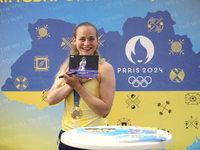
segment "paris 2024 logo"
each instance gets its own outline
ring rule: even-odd
[[[125,50],[127,58],[129,59],[129,61],[135,64],[139,63],[143,63],[145,64],[147,63],[153,58],[154,54],[154,46],[150,39],[144,36],[136,36],[132,38],[127,42]],[[142,46],[146,49],[147,53],[146,57],[144,58],[146,59],[141,59],[133,60],[132,58],[132,54],[131,56],[132,52],[135,56],[136,54],[136,47],[135,49],[136,43],[139,41],[141,45]]]
[[[128,41],[126,45],[125,52],[128,59],[128,60],[134,64],[147,64],[153,58],[154,54],[154,46],[151,40],[148,38],[144,36],[135,36]],[[128,79],[128,81],[132,86],[136,88],[140,87],[144,88],[148,86],[152,81],[152,80],[151,76],[130,76]],[[141,72],[143,73],[155,71],[156,68],[147,68],[143,67],[142,69],[140,68],[135,68],[136,72],[132,72],[134,73],[138,73]],[[139,44],[141,49],[138,49],[138,47],[136,51],[136,45]],[[138,55],[138,51],[140,55],[140,52],[143,51],[143,53],[142,57]],[[143,55],[146,54],[146,56]],[[137,54],[136,52],[137,50]],[[134,56],[134,60],[133,58]]]

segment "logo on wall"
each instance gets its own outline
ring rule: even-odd
[[[106,40],[100,40],[103,35],[103,34],[99,37],[98,38],[98,44],[99,48],[101,46],[103,46],[103,42]]]
[[[183,49],[182,51],[182,44],[185,44],[183,43],[184,39],[183,40],[179,40],[179,42],[177,41],[174,42],[174,40],[168,40],[171,42],[168,44],[171,44],[171,50],[168,51],[170,51],[169,55],[176,53],[179,53],[179,55],[182,54],[184,54],[183,50],[184,51]]]
[[[24,77],[21,75],[15,79],[14,84],[17,89],[21,91],[22,91],[27,88],[27,87],[29,83],[26,77]]]
[[[70,50],[72,46],[73,42],[73,38],[69,37],[70,38],[62,38],[62,42],[60,46],[61,47],[63,47],[62,50],[66,49],[64,50]]]
[[[130,59],[128,60],[134,64],[141,63],[145,64],[147,63],[153,58],[154,54],[154,46],[150,39],[144,36],[136,36],[132,38],[127,42],[125,50],[127,58]],[[140,44],[147,53],[146,57],[144,58],[139,58],[138,60],[138,56],[136,60],[134,59],[133,61],[132,57],[132,53],[134,58],[137,54],[136,53],[136,44]],[[138,49],[137,50],[140,54],[140,50]]]
[[[136,97],[135,94],[132,94],[131,97],[127,96],[128,98],[126,101],[127,105],[128,103],[128,108],[130,105],[132,109],[135,109],[136,105],[139,109],[139,103],[141,102],[138,98],[139,96]]]
[[[195,129],[198,129],[198,123],[197,118],[193,120],[193,116],[191,116],[190,119],[186,118],[188,120],[186,121],[185,122],[186,129],[188,129],[190,126],[192,130],[193,126]]]
[[[177,68],[173,68],[175,69],[172,69],[169,76],[171,81],[175,83],[179,83],[182,82],[185,76],[185,74],[183,70],[184,69]]]
[[[169,101],[166,101],[166,105],[164,106],[160,105],[162,104],[160,103],[157,104],[158,107],[162,107],[163,108],[162,111],[159,112],[160,116],[161,114],[162,116],[165,109],[169,114],[173,112],[172,111],[171,109],[167,109],[166,107],[171,104],[170,103]]]
[[[42,93],[42,101],[43,101],[47,102],[48,90],[49,89],[44,89]]]
[[[38,32],[39,36],[38,35],[38,40],[42,39],[42,37],[48,37],[46,38],[50,37],[50,33],[48,33],[47,29],[49,28],[47,27],[48,25],[45,26],[41,28],[39,27],[37,28],[36,26],[36,31]]]
[[[130,119],[124,118],[120,118],[122,119],[118,119],[117,125],[124,126],[131,126],[131,124]]]
[[[162,21],[163,18],[162,17],[159,19],[151,17],[148,21],[147,25],[148,27],[149,28],[150,28],[148,32],[155,31],[153,32],[158,32],[159,33],[163,30],[164,24]]]
[[[200,94],[198,93],[187,93],[185,96],[185,103],[188,105],[199,105],[200,101]]]
[[[134,76],[130,76],[128,79],[128,82],[133,85],[133,87],[137,88],[138,87],[140,86],[144,88],[148,86],[152,81],[152,78],[150,76],[146,76],[144,79],[142,76],[138,76],[136,79]]]
[[[48,56],[35,56],[34,63],[34,65],[35,71],[41,72],[39,71],[50,71],[48,70],[49,66],[49,61]]]

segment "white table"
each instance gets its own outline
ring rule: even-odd
[[[65,144],[74,147],[86,149],[101,150],[140,150],[157,148],[162,147],[168,145],[173,142],[173,139],[171,134],[162,130],[157,130],[157,134],[163,134],[167,139],[166,141],[162,141],[156,142],[158,141],[144,142],[138,142],[124,143],[120,143],[116,141],[115,136],[96,135],[86,134],[77,134],[77,130],[75,129],[68,131],[63,133],[61,137],[61,141]]]

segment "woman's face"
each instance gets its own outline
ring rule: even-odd
[[[96,31],[94,27],[90,26],[81,26],[77,29],[76,33],[76,37],[77,38],[73,37],[74,46],[75,44],[78,50],[80,55],[94,55],[94,53],[96,49],[98,44],[98,40],[96,36]]]

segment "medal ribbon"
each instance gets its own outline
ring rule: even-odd
[[[74,95],[74,107],[79,107],[79,102],[80,96],[75,89],[74,91],[73,89]]]

